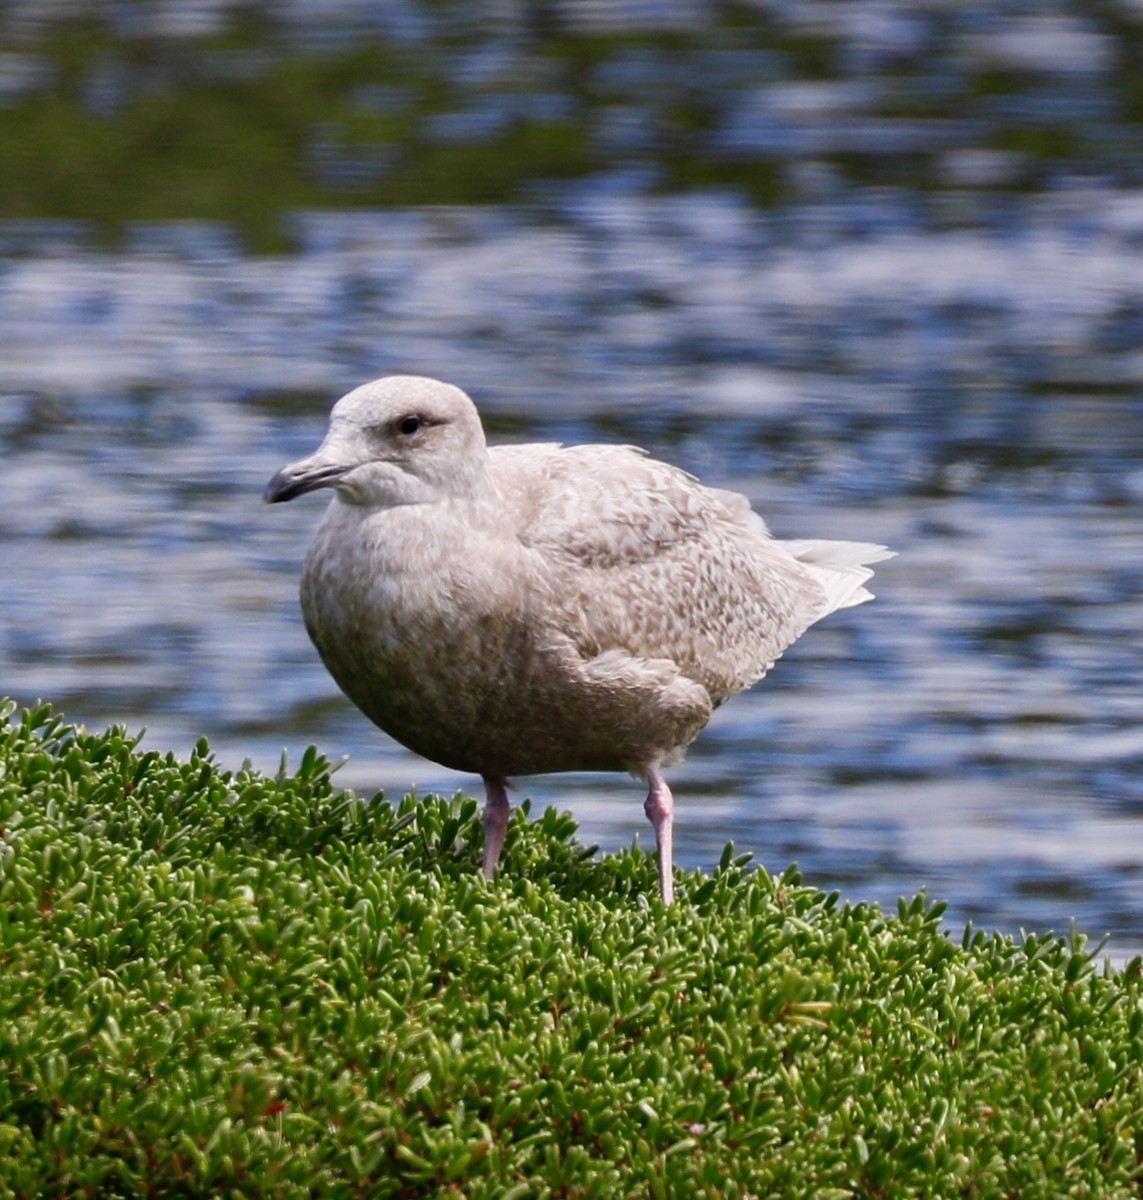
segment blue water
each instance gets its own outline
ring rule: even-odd
[[[779,535],[883,540],[900,554],[877,568],[876,603],[838,614],[808,633],[757,689],[723,708],[672,778],[678,798],[677,860],[710,867],[729,838],[775,871],[796,860],[812,883],[887,904],[920,888],[949,901],[949,926],[1107,933],[1119,962],[1143,947],[1143,186],[1115,171],[1058,171],[1031,190],[994,189],[1020,165],[973,130],[879,117],[854,81],[765,80],[765,61],[730,55],[719,63],[743,98],[709,134],[725,149],[786,154],[804,194],[765,211],[728,186],[661,195],[637,163],[574,184],[537,186],[532,202],[493,208],[295,214],[296,254],[253,258],[232,229],[202,223],[135,226],[118,249],[96,250],[81,227],[9,223],[0,230],[0,693],[54,700],[75,721],[146,730],[145,744],[184,753],[205,733],[226,765],[276,769],[283,747],[295,762],[309,742],[345,762],[339,781],[364,792],[473,788],[475,781],[416,759],[376,731],[340,697],[306,640],[295,601],[299,567],[323,504],[318,497],[267,510],[259,493],[272,472],[316,445],[336,395],[377,374],[415,370],[459,383],[478,400],[492,440],[633,441],[718,485],[744,491]],[[985,5],[927,81],[938,93],[968,58],[1036,56],[1036,80],[992,105],[995,121],[1048,113],[1060,95],[1076,128],[1096,130],[1114,109],[1104,35],[1067,16],[1018,18]],[[584,839],[612,849],[647,836],[638,783],[621,777],[567,776],[521,781],[516,794],[574,810]],[[962,190],[846,183],[820,156],[836,140],[905,155],[920,136]],[[866,77],[930,44],[932,16],[904,5],[855,6],[882,16],[843,31]],[[629,56],[608,85],[636,91],[667,69],[662,55]],[[638,114],[613,112],[598,134],[644,146]],[[411,4],[402,36],[419,37]]]

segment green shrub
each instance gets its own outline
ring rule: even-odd
[[[41,707],[18,716],[8,703],[0,727],[0,1196],[819,1196],[1139,1196],[1143,1010],[1138,959],[1122,973],[1097,972],[1081,938],[1013,940],[969,930],[959,944],[940,929],[941,906],[903,901],[894,917],[747,866],[729,846],[714,874],[688,873],[671,910],[657,902],[654,860],[637,849],[600,859],[577,844],[569,816],[516,809],[499,877],[490,886],[479,875],[479,806],[463,796],[387,802],[334,791],[327,762],[311,748],[294,774],[222,771],[201,742],[189,762],[141,750],[121,729],[93,736]]]

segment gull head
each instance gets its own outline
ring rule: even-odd
[[[268,483],[263,499],[269,503],[286,501],[321,488],[334,488],[343,502],[368,507],[392,507],[476,495],[488,484],[488,459],[483,429],[474,403],[460,388],[420,376],[389,376],[358,387],[341,398],[332,409],[327,435],[314,453],[282,468]]]

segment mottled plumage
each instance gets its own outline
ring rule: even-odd
[[[774,540],[742,495],[702,486],[693,476],[626,446],[540,444],[487,448],[476,408],[460,389],[423,377],[389,377],[355,389],[335,405],[326,439],[313,455],[281,470],[268,485],[265,499],[277,502],[323,486],[336,489],[304,566],[301,596],[306,627],[328,669],[347,696],[377,725],[411,750],[445,766],[482,775],[487,787],[485,872],[495,869],[508,820],[507,777],[575,770],[630,771],[650,780],[646,810],[657,830],[662,899],[671,901],[671,796],[661,769],[678,761],[718,704],[756,681],[807,627],[836,609],[868,600],[869,564],[890,555],[884,547],[860,543]]]

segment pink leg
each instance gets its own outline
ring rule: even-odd
[[[644,809],[655,830],[658,854],[660,893],[664,905],[671,905],[674,896],[673,873],[673,815],[674,803],[672,794],[665,780],[656,768],[650,768],[647,773],[649,790]]]
[[[483,859],[483,869],[486,879],[492,880],[498,862],[507,831],[510,809],[506,788],[506,779],[485,777],[486,803],[484,815],[485,841]]]

